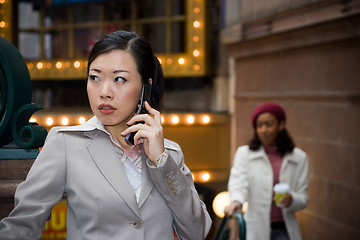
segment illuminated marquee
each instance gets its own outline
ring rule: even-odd
[[[186,20],[185,27],[186,31],[185,36],[186,43],[185,52],[173,54],[157,54],[158,58],[161,63],[166,77],[174,77],[203,76],[207,73],[206,58],[205,29],[205,0],[186,0]],[[87,59],[39,59],[41,60],[29,61],[26,63],[32,80],[57,79],[83,79],[86,77],[87,65]],[[0,29],[2,36],[8,38],[6,39],[11,40],[11,22],[9,21],[12,9],[11,8],[11,0],[0,0],[1,7],[0,18]]]

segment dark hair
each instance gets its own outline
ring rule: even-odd
[[[154,54],[152,49],[145,39],[141,38],[137,34],[133,32],[121,31],[116,31],[105,36],[98,41],[93,47],[90,53],[88,64],[88,73],[89,71],[89,67],[92,62],[95,58],[101,54],[109,52],[113,50],[123,50],[129,52],[134,58],[137,66],[137,70],[141,76],[143,84],[147,83],[151,77],[152,80],[151,97],[149,104],[155,109],[159,109],[160,103],[162,97],[163,91],[164,77],[162,69],[160,63],[157,58]]]
[[[290,153],[294,150],[295,145],[291,137],[286,129],[285,128],[279,132],[276,138],[276,144],[277,150],[283,157],[286,153]],[[249,142],[249,148],[254,151],[258,150],[262,144],[256,132],[256,128],[255,127],[254,136]],[[278,124],[280,123],[278,118]]]

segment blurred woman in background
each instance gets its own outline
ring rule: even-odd
[[[295,146],[291,138],[286,129],[286,117],[284,109],[277,103],[266,102],[256,107],[252,114],[251,119],[254,130],[254,136],[248,145],[240,146],[236,151],[233,166],[231,170],[228,185],[228,189],[230,194],[231,204],[225,208],[225,214],[229,217],[235,211],[242,211],[242,206],[246,200],[248,203],[248,208],[244,216],[246,223],[246,234],[248,240],[281,240],[285,239],[296,240],[301,240],[301,234],[299,225],[295,216],[295,211],[298,211],[306,207],[308,200],[307,187],[308,189],[308,160],[305,152]],[[279,204],[275,203],[273,188],[276,183],[284,183],[288,184],[290,191],[281,198]]]

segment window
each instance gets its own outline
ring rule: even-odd
[[[180,52],[184,52],[185,22],[184,1],[180,0],[160,0],[154,1],[150,0],[134,1],[102,1],[98,2],[84,1],[70,4],[68,3],[77,1],[66,1],[56,0],[49,4],[45,4],[37,6],[30,1],[20,1],[18,6],[19,10],[19,31],[18,35],[19,43],[19,48],[25,59],[33,60],[38,59],[84,58],[88,56],[91,48],[96,41],[102,36],[112,31],[121,30],[135,31],[150,41],[156,53],[163,54]]]
[[[203,0],[120,0],[114,1],[96,0],[62,0],[44,1],[48,4],[35,5],[40,1],[19,0],[18,5],[19,15],[18,22],[18,47],[27,62],[32,80],[47,79],[59,79],[59,71],[68,67],[68,71],[61,71],[61,78],[83,78],[86,73],[87,58],[92,47],[99,38],[110,32],[121,30],[134,31],[148,40],[153,47],[156,54],[162,63],[165,75],[170,76],[200,76],[205,74],[205,53],[204,34],[205,4]]]

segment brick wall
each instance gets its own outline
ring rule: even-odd
[[[0,219],[1,219],[9,215],[14,206],[14,196],[17,185],[24,180],[34,161],[33,159],[11,160],[5,160],[1,159],[0,162]]]

